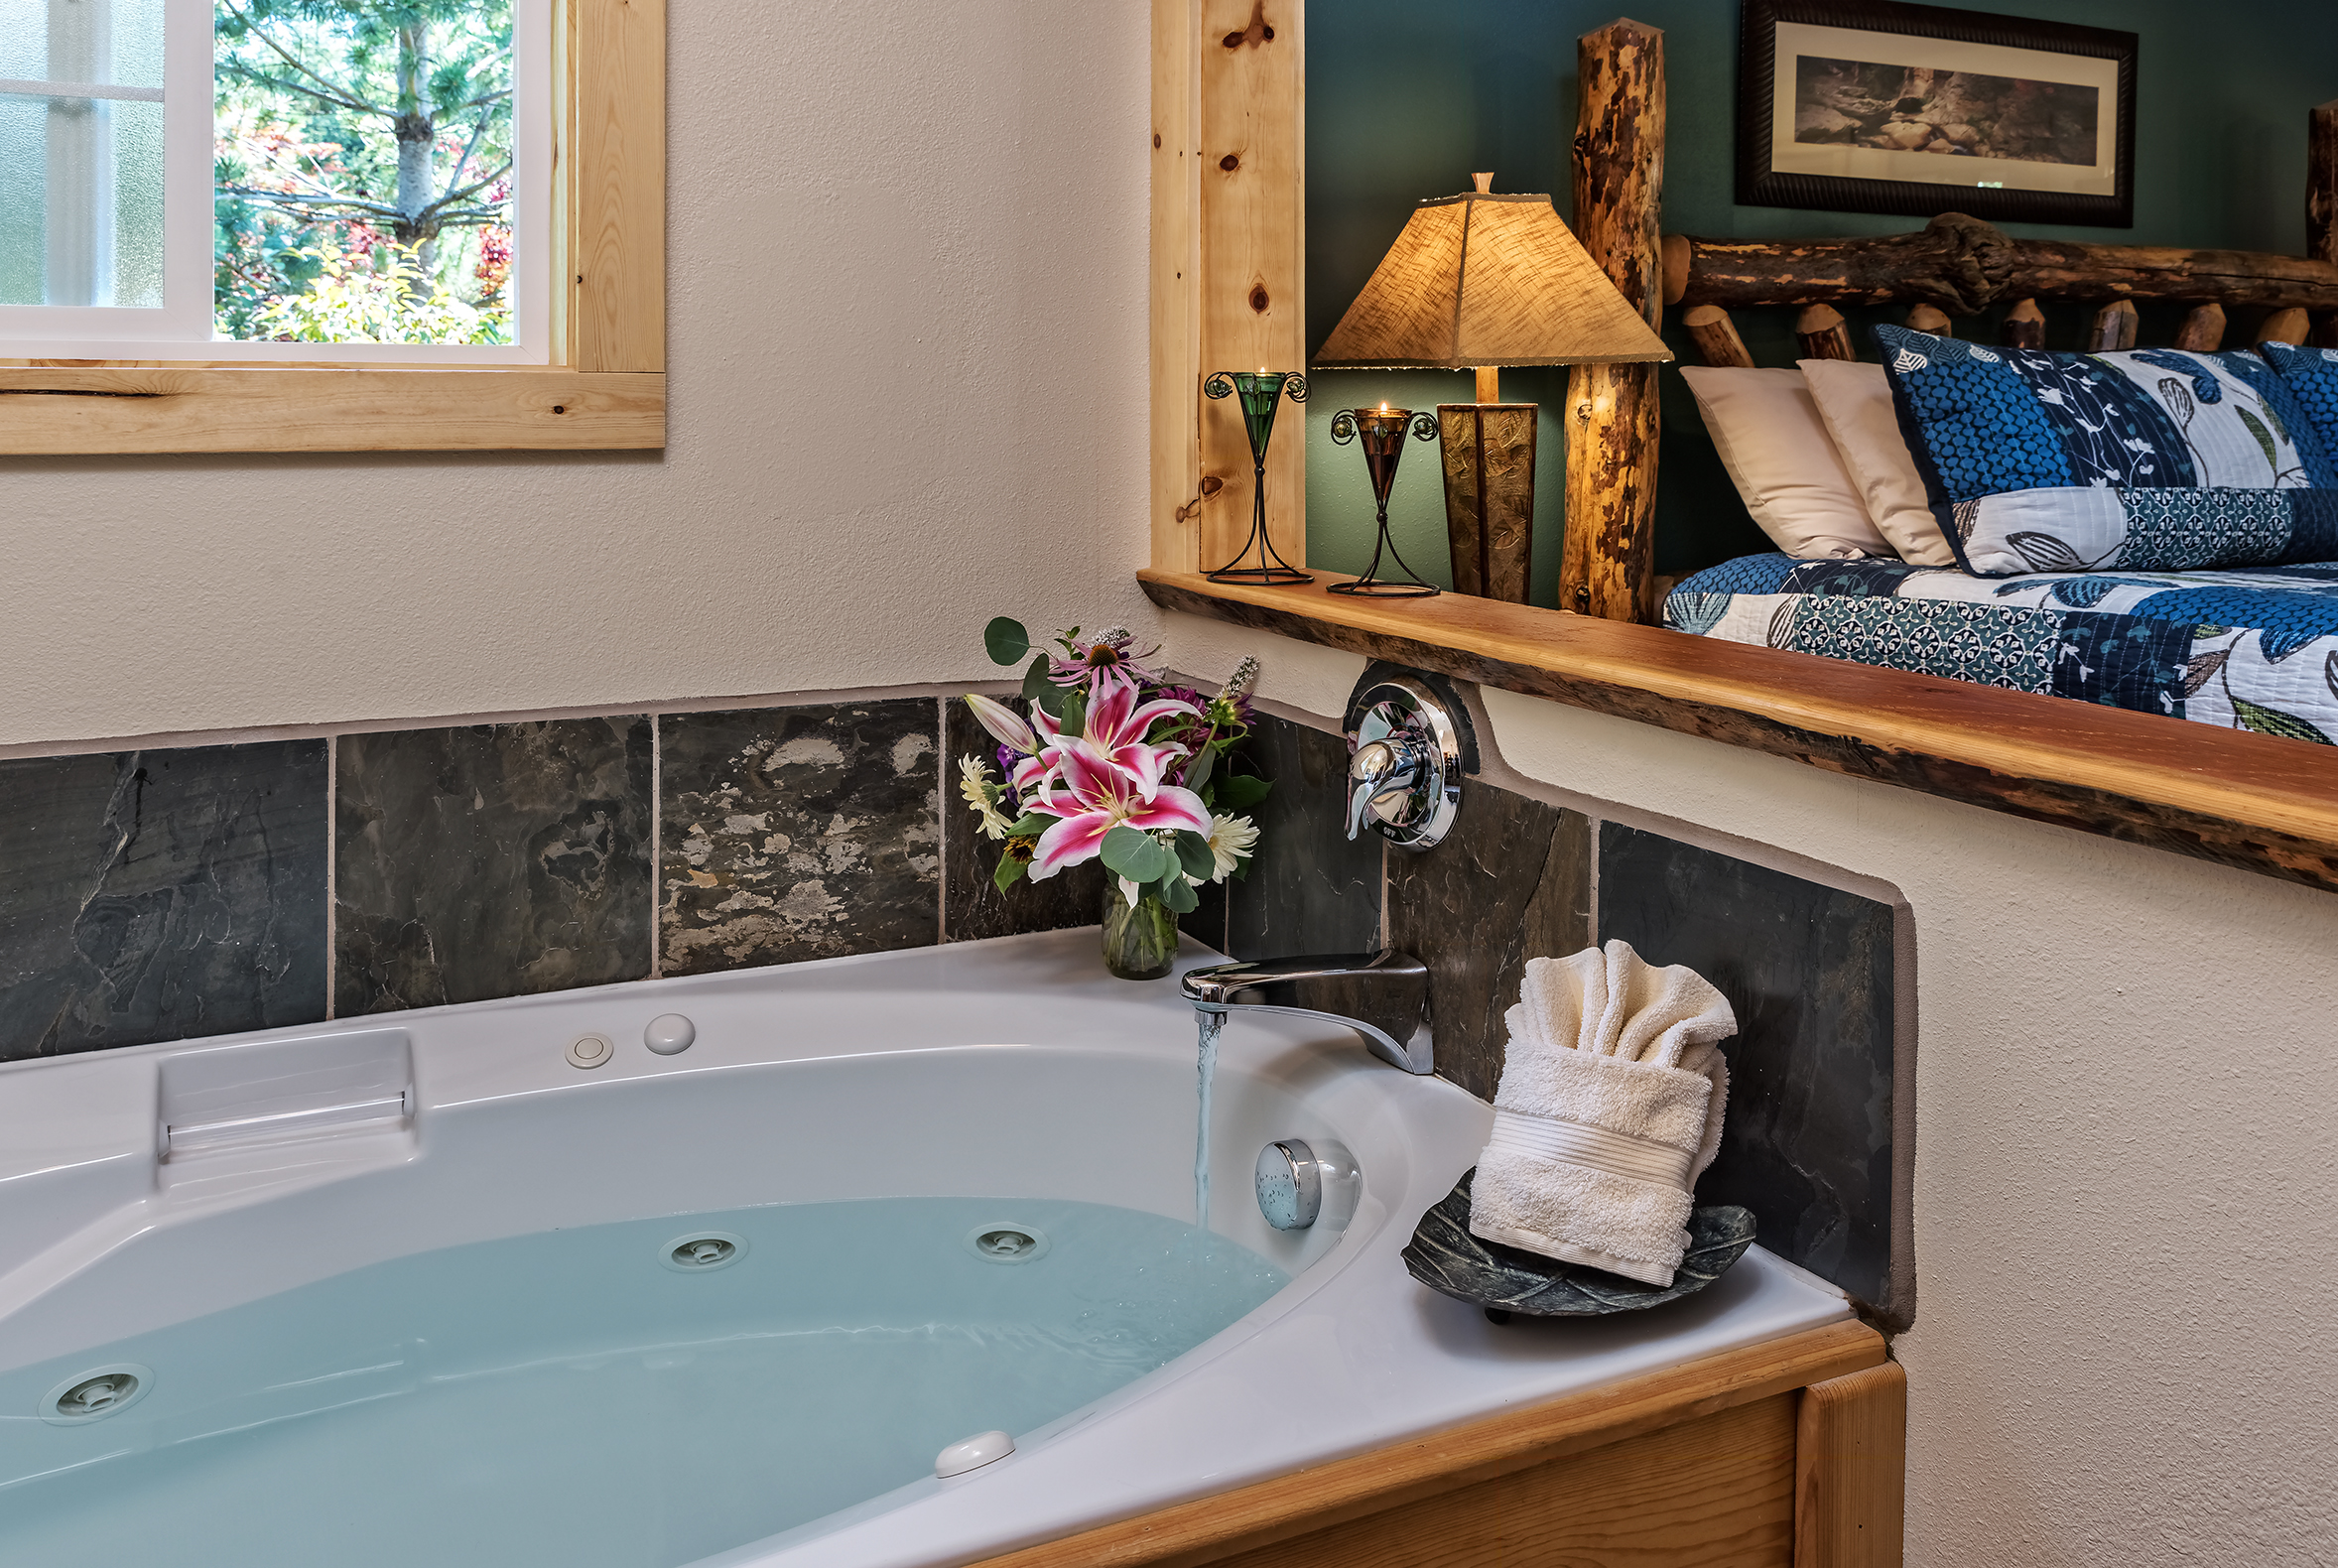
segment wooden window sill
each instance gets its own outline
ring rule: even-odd
[[[1160,605],[1791,758],[1813,766],[2338,891],[2338,756],[2299,742],[2076,702],[1705,638],[1647,626],[1459,595],[1377,601],[1328,594],[1329,572],[1307,587],[1265,588],[1213,584],[1197,573],[1141,570],[1145,593]]]

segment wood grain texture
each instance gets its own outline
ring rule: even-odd
[[[1654,505],[1660,427],[1656,366],[1645,364],[1594,364],[1574,367],[1569,381],[1566,471],[1567,505],[1559,589],[1561,604],[1580,613],[1618,620],[1651,619]],[[1574,228],[1585,249],[1652,327],[1661,327],[1662,297],[1658,221],[1662,189],[1665,112],[1663,34],[1642,24],[1621,19],[1578,39],[1579,114],[1573,164]]]
[[[1772,1398],[1815,1381],[1828,1380],[1883,1362],[1883,1340],[1865,1325],[1845,1322],[1647,1374],[1170,1507],[987,1560],[982,1568],[1163,1568],[1215,1562],[1377,1517],[1422,1502]],[[1577,1496],[1576,1504],[1593,1509],[1597,1503]]]
[[[1199,39],[1199,372],[1304,369],[1304,140],[1303,8],[1296,0],[1201,0]],[[1205,570],[1225,565],[1240,551],[1253,521],[1253,467],[1237,399],[1206,400],[1197,381],[1188,392],[1198,405],[1201,471],[1225,485],[1201,509],[1198,554]],[[1278,414],[1266,469],[1268,533],[1283,559],[1296,566],[1305,564],[1305,423],[1298,405],[1285,401]]]
[[[1499,1565],[1555,1563],[1646,1568],[1789,1568],[1793,1552],[1794,1395],[1782,1395],[1485,1482],[1262,1548],[1220,1559],[1225,1568],[1495,1568]]]
[[[1222,503],[1201,496],[1200,387],[1205,371],[1201,363],[1199,228],[1201,166],[1197,137],[1200,110],[1202,36],[1201,0],[1153,0],[1150,182],[1149,371],[1151,452],[1150,558],[1156,569],[1201,571],[1201,511]]]
[[[2034,300],[2017,301],[2001,323],[2000,342],[2006,346],[2032,349],[2043,348],[2045,325],[2042,311]]]
[[[2196,352],[2214,352],[2220,347],[2226,327],[2226,314],[2221,306],[2210,303],[2194,307],[2186,316],[2179,327],[2171,345],[2178,349]]]
[[[1457,595],[1388,606],[1327,593],[1330,576],[1305,588],[1250,589],[1147,571],[1139,577],[1155,603],[1774,754],[1833,771],[2338,891],[2338,776],[2324,751],[2298,742],[2030,694]]]
[[[2086,338],[2086,349],[2090,352],[2124,351],[2136,347],[2140,324],[2139,312],[2131,300],[2119,300],[2105,306],[2093,316]]]
[[[1682,318],[1682,324],[1706,365],[1753,368],[1755,363],[1727,312],[1711,305],[1691,308]]]
[[[2258,342],[2274,342],[2293,345],[2303,343],[2310,328],[2308,313],[2300,308],[2292,307],[2271,313],[2260,327],[2256,336]]]
[[[1798,315],[1794,327],[1801,357],[1849,361],[1857,359],[1856,349],[1845,320],[1839,312],[1827,305],[1813,305],[1804,308]]]
[[[556,166],[564,169],[563,257],[565,287],[561,330],[566,365],[590,372],[661,371],[665,360],[665,206],[666,0],[566,0],[562,56],[568,89]]]
[[[1948,213],[1914,233],[1847,239],[1720,240],[1681,236],[1669,252],[1675,263],[1666,274],[1679,290],[1666,304],[1713,304],[1732,309],[1757,305],[1925,303],[1959,316],[1977,314],[1998,299],[2102,300],[2124,298],[2279,307],[2338,308],[2338,266],[2323,260],[2250,252],[2120,246],[2061,240],[2016,238],[1965,214]]]
[[[1793,1568],[1899,1568],[1903,1553],[1906,1437],[1906,1377],[1899,1364],[1887,1362],[1844,1376],[1810,1384],[1800,1395],[1796,1438]]]
[[[1947,314],[1930,305],[1919,304],[1910,308],[1906,315],[1905,324],[1910,329],[1943,336],[1953,335],[1953,328],[1951,321]]]
[[[666,387],[663,373],[585,374],[561,369],[366,370],[269,366],[202,368],[166,365],[0,369],[0,455],[74,454],[650,449],[664,446]]]

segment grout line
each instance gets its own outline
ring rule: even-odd
[[[325,868],[326,872],[325,926],[325,1018],[329,1021],[335,1018],[335,982],[337,978],[336,919],[337,883],[337,773],[338,737],[328,735],[326,739],[325,810]]]
[[[947,737],[950,698],[937,697],[937,789],[936,793],[938,885],[937,890],[937,945],[947,945],[950,939],[948,916],[949,881],[949,857],[950,778],[952,765]]]
[[[662,978],[662,946],[661,917],[663,880],[662,849],[663,785],[662,776],[662,726],[660,714],[653,712],[648,716],[651,726],[652,764],[649,849],[650,870],[648,891],[649,901],[650,979]]]

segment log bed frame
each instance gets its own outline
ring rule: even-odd
[[[1304,0],[1153,0],[1152,261],[1152,564],[1138,578],[1156,603],[1787,757],[1806,764],[2338,891],[2338,756],[2294,740],[1681,634],[1655,625],[1652,530],[1660,426],[1657,365],[1582,366],[1570,373],[1560,612],[1457,595],[1392,603],[1325,593],[1334,573],[1304,587],[1261,588],[1211,584],[1201,572],[1234,556],[1250,521],[1250,461],[1237,417],[1199,395],[1203,376],[1226,365],[1304,365]],[[2024,346],[2043,335],[2041,301],[2099,302],[2088,342],[2099,349],[2133,346],[2139,301],[2190,304],[2176,347],[2215,347],[2236,316],[2252,338],[2338,344],[2338,102],[2310,114],[2306,258],[2016,238],[1953,213],[1912,234],[1804,242],[1708,240],[1659,233],[1664,131],[1663,34],[1620,20],[1579,40],[1580,102],[1573,191],[1576,233],[1652,325],[1669,305],[1708,363],[1752,363],[1728,312],[1765,305],[1794,308],[1804,357],[1854,357],[1838,306],[1907,305],[1910,324],[1932,331],[2006,301],[2003,340]],[[1285,560],[1305,563],[1304,425],[1294,419],[1273,448],[1267,471],[1269,533]]]

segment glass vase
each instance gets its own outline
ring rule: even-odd
[[[1143,981],[1166,976],[1171,970],[1179,939],[1175,915],[1160,899],[1146,892],[1132,906],[1119,888],[1118,877],[1106,877],[1103,915],[1103,956],[1108,972],[1118,979]]]

